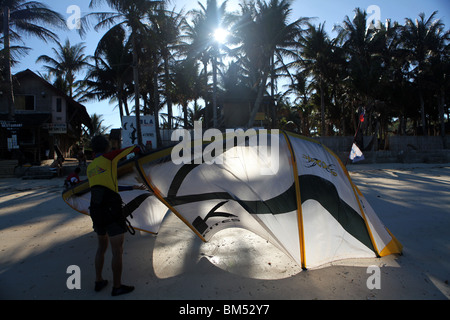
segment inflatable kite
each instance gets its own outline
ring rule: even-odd
[[[258,130],[248,131],[243,134],[227,135],[217,135],[207,140],[204,135],[201,141],[182,141],[177,145],[145,154],[139,154],[120,163],[118,169],[118,185],[129,185],[144,184],[148,190],[121,191],[124,209],[134,229],[157,234],[164,217],[170,211],[180,218],[201,240],[208,241],[220,230],[237,227],[249,230],[274,244],[292,258],[302,268],[315,268],[340,259],[378,257],[401,252],[402,246],[380,220],[363,195],[352,181],[346,169],[337,156],[325,146],[311,139],[285,132]],[[63,200],[74,209],[85,214],[89,214],[90,195],[88,181],[63,192]]]

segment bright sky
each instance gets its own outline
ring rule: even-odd
[[[424,12],[428,18],[433,11],[438,10],[438,17],[445,23],[446,29],[450,29],[450,0],[444,0],[338,0],[294,0],[292,7],[292,20],[301,17],[315,17],[314,24],[326,22],[326,28],[331,37],[335,35],[332,31],[333,26],[342,22],[347,14],[351,19],[354,15],[353,10],[358,7],[367,10],[369,14],[377,14],[367,9],[371,6],[378,6],[380,19],[383,23],[388,18],[403,24],[406,17],[416,19],[420,13]],[[52,56],[51,48],[57,46],[52,43],[46,43],[35,38],[25,38],[25,45],[34,49],[13,69],[13,73],[29,68],[35,72],[46,73],[42,64],[36,64],[37,57],[43,54]],[[119,110],[107,101],[84,103],[89,114],[97,113],[103,115],[104,125],[114,128],[120,128]],[[108,11],[108,7],[89,9],[89,0],[39,0],[61,14],[68,19],[74,11],[67,12],[69,7],[74,5],[80,7],[82,16],[90,12]],[[82,40],[76,30],[58,31],[62,43],[68,37],[72,44],[84,42],[86,46],[85,54],[89,55],[93,54],[99,40],[106,30],[97,33],[93,30]],[[183,8],[185,12],[193,8],[199,8],[197,1],[187,0],[171,0],[169,6],[177,11]],[[233,11],[238,9],[239,0],[229,0],[227,5],[228,11]],[[206,4],[206,0],[200,0],[201,3]],[[223,2],[218,0],[218,4]]]

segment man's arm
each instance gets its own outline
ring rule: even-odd
[[[118,161],[132,152],[136,152],[136,153],[140,151],[140,148],[136,146],[133,146],[129,147],[113,151],[103,155],[103,156],[111,161],[112,161],[112,168],[115,168],[117,171],[117,165]],[[133,186],[122,186],[118,185],[118,191],[129,191],[135,189],[135,187]]]
[[[133,146],[125,148],[119,150],[115,150],[105,154],[102,156],[108,159],[117,163],[120,159],[126,156],[130,153],[133,152],[137,152],[140,150],[139,147]]]

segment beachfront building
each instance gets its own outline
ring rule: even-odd
[[[56,153],[61,151],[62,156],[66,157],[70,156],[71,148],[81,137],[83,126],[90,127],[91,123],[89,115],[84,106],[76,101],[32,71],[28,69],[13,75],[14,99],[13,113],[8,107],[6,92],[0,91],[0,159],[15,159],[25,163],[39,163],[43,160],[56,158]]]

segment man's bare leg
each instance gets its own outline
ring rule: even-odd
[[[103,269],[105,253],[108,247],[108,236],[106,235],[100,236],[99,234],[98,239],[98,246],[95,258],[96,279],[97,282],[102,281],[103,281],[102,273]]]
[[[134,286],[126,286],[121,283],[122,269],[123,244],[124,240],[124,234],[120,234],[110,238],[111,247],[113,256],[112,259],[113,283],[112,295],[114,296],[128,293],[134,290]]]
[[[109,238],[111,239],[110,240],[112,253],[112,260],[113,282],[113,286],[118,289],[121,285],[122,265],[123,246],[124,238],[124,234],[120,234]]]
[[[95,291],[100,291],[107,285],[108,281],[103,279],[102,274],[104,262],[105,253],[108,247],[108,236],[106,235],[99,235],[98,238],[98,245],[96,254],[95,259],[96,281],[95,282]]]

